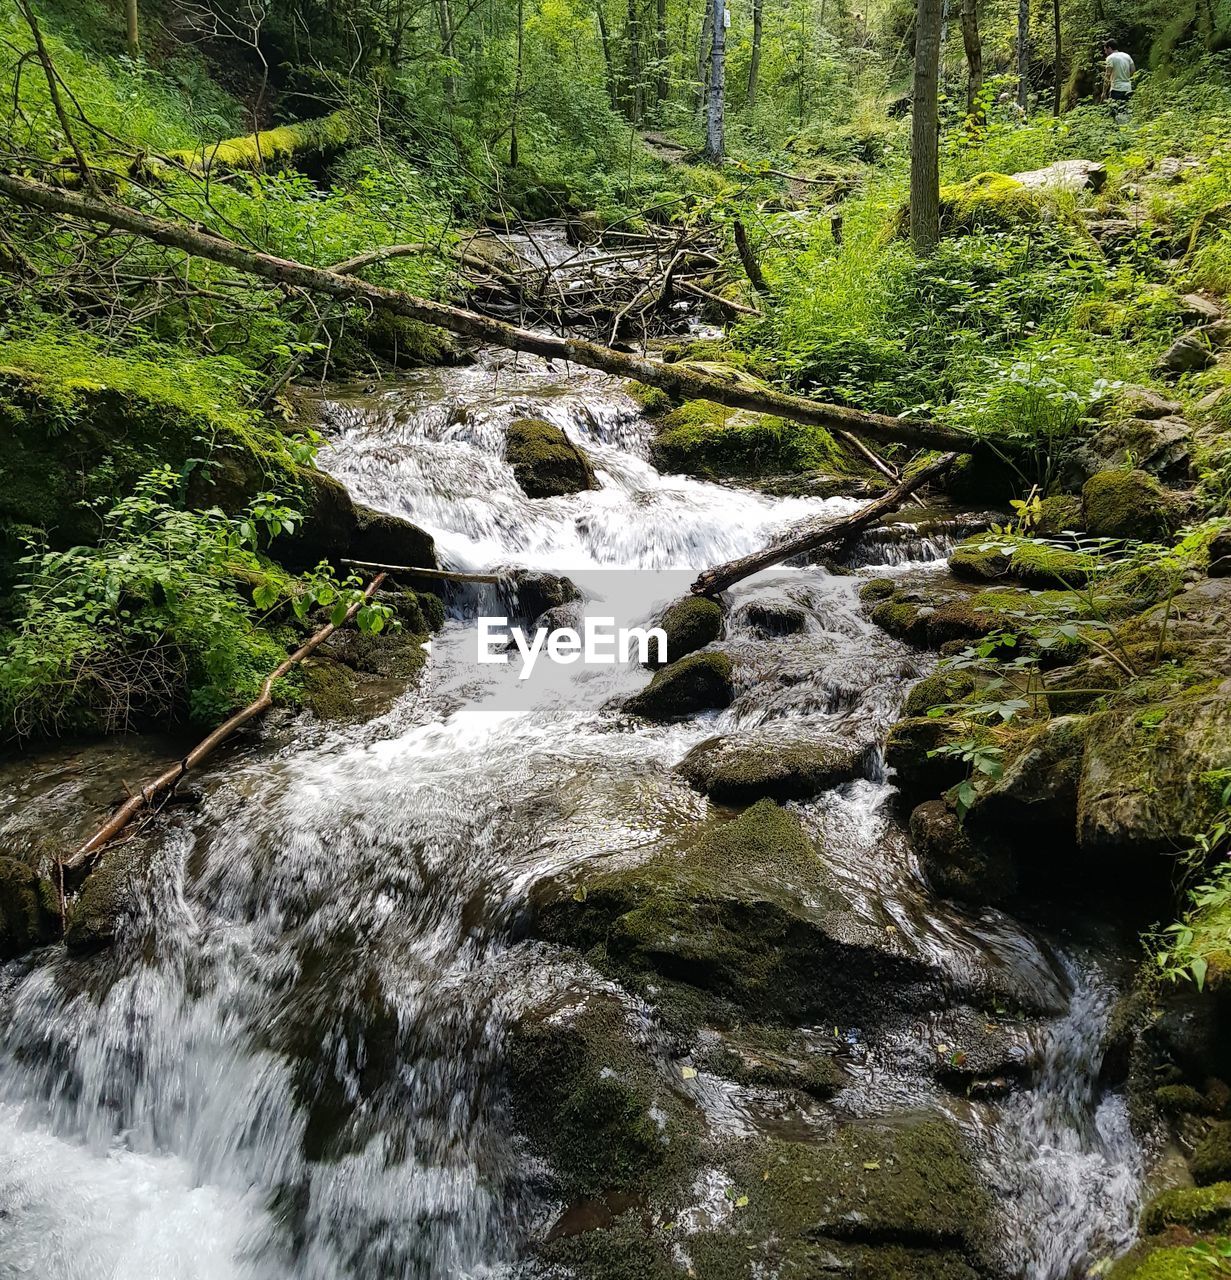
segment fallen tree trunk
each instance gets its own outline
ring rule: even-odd
[[[761,570],[824,546],[844,542],[902,504],[909,496],[952,466],[959,454],[948,453],[925,467],[878,498],[850,515],[835,520],[810,522],[796,533],[778,540],[761,550],[707,570],[691,586],[692,594],[711,597]]]
[[[282,165],[289,161],[315,157],[326,157],[351,142],[355,133],[355,120],[348,110],[338,110],[326,116],[168,153],[167,159],[198,174],[220,171],[262,171]],[[148,165],[156,170],[157,161]]]
[[[245,724],[263,714],[272,704],[272,686],[306,658],[338,629],[351,621],[365,602],[373,596],[387,575],[380,573],[370,581],[361,598],[350,607],[342,621],[336,626],[330,623],[319,629],[265,678],[259,696],[216,728],[179,761],[133,795],[71,856],[60,861],[61,874],[87,865],[141,813],[150,808],[159,797],[168,793],[219,746]]]
[[[972,434],[925,421],[914,421],[817,402],[804,397],[761,388],[754,389],[707,374],[613,350],[598,343],[528,329],[341,274],[250,250],[216,235],[80,194],[6,174],[0,174],[0,192],[30,208],[106,225],[273,282],[350,301],[365,302],[397,314],[477,340],[546,358],[579,364],[658,388],[680,399],[700,399],[880,441],[968,453],[985,448]]]

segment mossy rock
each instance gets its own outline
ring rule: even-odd
[[[936,602],[896,595],[877,604],[872,611],[871,620],[889,634],[914,646],[941,649],[947,645],[963,645],[986,636],[999,625],[995,619],[973,607],[967,598],[937,598]]]
[[[903,705],[902,714],[906,717],[924,717],[930,709],[937,706],[945,706],[959,702],[975,691],[976,683],[971,673],[964,670],[940,670],[913,685],[910,690]]]
[[[672,662],[698,650],[718,639],[722,631],[723,614],[720,606],[713,600],[703,597],[690,595],[682,598],[668,607],[658,624],[666,635],[666,656]],[[657,647],[651,648],[651,659],[645,665],[655,667],[667,665],[658,660]]]
[[[599,488],[593,468],[585,454],[568,438],[562,429],[545,421],[534,419],[519,419],[509,426],[506,438],[506,459],[512,467],[514,478],[523,491],[531,498],[551,498]]]
[[[77,952],[97,951],[113,944],[131,920],[140,918],[145,911],[145,899],[148,894],[148,850],[139,843],[108,851],[87,878],[76,898],[69,904],[64,940],[69,950]]]
[[[738,620],[764,638],[774,638],[803,633],[808,624],[808,613],[804,608],[789,599],[781,597],[763,597],[750,601],[741,607],[738,614]]]
[[[1174,502],[1155,477],[1143,470],[1103,470],[1092,476],[1082,488],[1082,501],[1086,527],[1090,533],[1100,537],[1153,541],[1166,540],[1176,521]]]
[[[570,1197],[658,1188],[687,1163],[696,1145],[697,1121],[689,1115],[690,1108],[667,1088],[653,1061],[635,1040],[624,1005],[611,995],[593,994],[569,1008],[541,1010],[520,1018],[509,1039],[507,1061],[515,1122],[537,1151],[547,1157],[563,1194]]]
[[[918,987],[936,982],[937,975],[893,938],[856,918],[844,896],[825,872],[821,854],[796,817],[769,800],[762,800],[731,821],[714,819],[701,825],[681,851],[668,851],[634,867],[589,878],[574,889],[555,880],[541,885],[532,896],[536,931],[546,939],[578,948],[600,967],[643,989],[648,978],[656,993],[664,983],[683,984],[728,1007],[747,1011],[758,1022],[817,1020],[822,1023],[854,1021],[865,1027],[918,996]]]
[[[667,413],[651,446],[651,461],[661,472],[720,478],[751,478],[816,471],[847,472],[853,468],[830,434],[821,427],[786,422],[780,418],[727,407],[695,399]]]
[[[738,1083],[774,1090],[797,1090],[822,1100],[831,1097],[847,1084],[847,1077],[830,1052],[818,1051],[804,1034],[782,1027],[750,1026],[723,1033],[714,1042],[693,1054],[700,1068]]]
[[[1033,587],[1046,588],[1051,587],[1070,588],[1087,582],[1099,569],[1097,558],[1085,552],[1008,534],[998,535],[978,535],[963,542],[951,552],[948,563],[951,571],[957,578],[974,582],[991,582],[1008,579]]]
[[[1196,1242],[1192,1236],[1184,1232],[1179,1243],[1167,1243],[1156,1238],[1141,1242],[1116,1262],[1106,1274],[1107,1280],[1218,1280],[1221,1270],[1216,1261],[1204,1256],[1191,1247]]]
[[[720,709],[730,705],[734,696],[731,659],[725,654],[708,651],[691,654],[671,663],[657,672],[646,688],[626,700],[622,706],[626,712],[651,720],[664,721],[686,717],[707,710]]]
[[[909,802],[918,803],[938,796],[967,777],[968,765],[953,756],[932,754],[940,749],[970,735],[969,727],[956,725],[943,717],[911,716],[900,720],[892,727],[886,740],[885,753],[886,763],[894,772],[898,788]]]
[[[1000,776],[977,797],[968,819],[972,829],[985,834],[1033,840],[1045,832],[1070,843],[1075,840],[1078,793],[1088,720],[1084,715],[1052,717],[1032,732]]]
[[[1231,1226],[1231,1182],[1219,1181],[1207,1186],[1178,1188],[1159,1193],[1147,1205],[1141,1217],[1141,1230],[1147,1234],[1157,1234],[1171,1226],[1180,1226],[1196,1232],[1209,1231],[1226,1232]]]
[[[34,867],[17,858],[0,857],[0,959],[9,959],[53,940],[59,934],[55,892],[53,886],[38,875]]]
[[[924,874],[937,892],[946,897],[978,905],[1002,902],[1014,892],[1017,882],[1016,868],[1004,848],[973,836],[959,820],[950,806],[944,800],[933,800],[918,806],[912,811],[909,824],[912,843]]]
[[[940,211],[942,231],[949,232],[981,229],[1006,230],[1039,220],[1041,210],[1038,200],[1028,187],[1008,175],[992,172],[983,172],[961,183],[942,186],[940,190]]]
[[[854,779],[861,773],[864,752],[858,748],[830,743],[799,741],[749,741],[741,739],[716,737],[695,746],[678,766],[678,771],[689,783],[718,803],[740,806],[768,797],[777,800],[807,799]]]
[[[1163,1085],[1156,1089],[1153,1094],[1154,1102],[1160,1112],[1169,1116],[1202,1115],[1208,1114],[1211,1109],[1210,1101],[1194,1086],[1183,1084]]]
[[[899,585],[893,578],[881,577],[869,581],[862,586],[859,591],[859,598],[865,602],[878,602],[892,597],[898,590]]]
[[[1085,528],[1084,517],[1081,500],[1076,494],[1059,494],[1043,498],[1040,502],[1033,529],[1036,534],[1042,537],[1054,537],[1066,532],[1082,532]]]
[[[1221,1122],[1213,1125],[1193,1150],[1189,1163],[1190,1172],[1198,1186],[1204,1187],[1231,1179],[1231,1122]]]

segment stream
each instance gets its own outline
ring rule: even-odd
[[[1061,919],[1027,925],[995,911],[966,911],[930,896],[913,862],[879,748],[908,688],[935,662],[872,627],[857,592],[870,577],[940,573],[946,546],[903,525],[900,540],[857,547],[850,576],[817,567],[771,569],[732,590],[724,645],[736,663],[737,697],[726,711],[657,726],[616,714],[616,703],[647,681],[638,666],[542,667],[528,693],[514,667],[474,662],[474,616],[503,610],[492,588],[457,591],[422,682],[375,721],[276,733],[206,782],[204,804],[171,820],[155,844],[146,913],[109,952],[77,958],[54,946],[0,970],[0,1280],[285,1280],[512,1276],[522,1242],[559,1208],[542,1204],[512,1129],[500,1071],[505,1034],[519,1014],[586,980],[584,960],[524,937],[527,892],[543,878],[646,850],[704,815],[707,803],[671,772],[689,748],[715,733],[813,735],[864,749],[864,777],[792,809],[816,836],[855,909],[958,979],[982,972],[1063,1011],[1022,1030],[1022,1051],[1035,1065],[1033,1087],[981,1100],[945,1092],[919,1064],[943,1047],[944,1026],[925,1017],[875,1049],[851,1034],[851,1085],[817,1110],[862,1115],[935,1108],[967,1133],[1003,1215],[1006,1277],[1072,1280],[1131,1241],[1143,1170],[1122,1097],[1098,1092],[1099,1038],[1130,958],[1121,943]],[[512,565],[567,574],[621,618],[646,621],[706,566],[755,549],[782,527],[811,514],[851,510],[854,498],[777,497],[657,473],[647,460],[651,428],[611,379],[496,351],[464,368],[416,371],[370,389],[332,392],[320,405],[330,446],[320,461],[363,502],[410,518],[434,534],[442,563],[470,570]],[[529,501],[502,460],[505,427],[524,415],[549,419],[591,454],[602,488],[568,497]],[[736,1132],[783,1122],[755,1098],[699,1078],[695,1096],[711,1125]],[[807,615],[801,633],[767,637],[749,619],[753,603],[786,597]],[[19,832],[23,784],[4,773],[2,832]]]

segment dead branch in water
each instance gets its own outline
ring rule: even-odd
[[[370,581],[361,598],[348,609],[342,621],[335,626],[332,622],[319,629],[265,678],[259,696],[216,728],[179,761],[133,795],[72,855],[60,862],[60,873],[87,865],[141,813],[149,809],[158,798],[172,791],[180,781],[245,724],[263,714],[272,704],[272,686],[305,659],[338,629],[351,621],[365,602],[373,596],[387,575],[380,573]]]
[[[835,520],[810,522],[789,536],[780,538],[761,550],[707,570],[701,574],[690,588],[694,595],[713,596],[757,572],[791,558],[826,546],[844,542],[902,504],[909,496],[952,466],[958,455],[951,452],[931,463],[877,499],[849,515]]]
[[[545,358],[578,364],[659,388],[680,399],[700,399],[885,442],[900,442],[921,448],[971,453],[985,448],[972,434],[927,421],[913,421],[816,401],[621,352],[595,342],[526,329],[479,314],[344,275],[245,248],[222,237],[106,201],[7,174],[0,174],[0,191],[26,207],[105,225],[282,285],[351,301],[364,301],[387,311],[474,339]]]
[[[364,561],[346,558],[342,558],[341,563],[353,567],[379,570],[386,574],[400,574],[428,579],[483,583],[499,583],[505,580],[504,576],[497,573],[478,573],[436,569]]]

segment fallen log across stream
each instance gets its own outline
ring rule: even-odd
[[[70,856],[61,860],[59,865],[62,894],[64,872],[87,867],[141,813],[151,808],[159,797],[170,793],[181,780],[246,723],[264,714],[272,705],[272,686],[312,653],[339,628],[348,624],[385,581],[386,573],[379,573],[370,580],[361,597],[350,606],[341,621],[335,625],[331,622],[320,628],[266,677],[257,698],[218,726],[180,760],[128,798],[94,834]]]
[[[919,489],[945,472],[956,460],[959,454],[950,452],[919,470],[880,497],[848,515],[834,520],[810,521],[788,536],[784,536],[760,550],[704,571],[691,586],[692,595],[713,596],[757,572],[795,556],[816,550],[824,546],[842,543],[896,509]]]
[[[621,352],[595,342],[529,329],[325,269],[317,268],[250,249],[188,225],[144,214],[135,209],[8,174],[0,174],[0,192],[28,208],[105,225],[288,287],[367,304],[480,341],[552,360],[571,362],[659,388],[680,399],[698,399],[839,431],[874,441],[962,453],[981,452],[987,447],[970,433],[925,421],[914,421],[821,402],[766,388],[752,387],[705,372]]]

